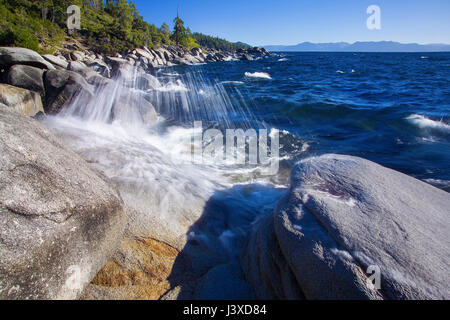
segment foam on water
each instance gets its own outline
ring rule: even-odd
[[[263,72],[257,72],[251,73],[249,72],[245,72],[245,76],[250,78],[254,78],[269,79],[269,80],[272,79],[270,75],[270,74]]]
[[[241,85],[245,83],[242,81],[222,81],[221,84],[226,84]]]
[[[441,121],[433,120],[422,115],[418,114],[413,114],[406,118],[409,122],[417,126],[422,129],[433,129],[441,131],[446,133],[450,133],[450,125]]]

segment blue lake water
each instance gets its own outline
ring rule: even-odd
[[[198,66],[180,67],[173,69],[180,74],[189,74],[204,81],[223,86],[232,103],[252,114],[251,121],[255,128],[261,125],[282,130],[281,138],[282,154],[290,157],[281,166],[289,170],[298,159],[316,154],[335,153],[359,156],[413,176],[450,192],[450,53],[281,53],[274,56],[254,61],[240,61],[216,63]],[[246,112],[240,113],[230,109],[227,116],[236,127],[244,126],[247,121]],[[198,114],[196,120],[201,120],[202,115]]]

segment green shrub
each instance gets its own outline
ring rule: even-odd
[[[16,28],[12,29],[7,29],[3,30],[0,34],[0,43],[1,45],[21,47],[30,49],[35,51],[39,51],[39,42],[37,38],[26,29],[21,29]]]

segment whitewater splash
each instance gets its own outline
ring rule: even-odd
[[[450,125],[442,121],[436,121],[419,114],[413,114],[406,118],[406,120],[422,129],[432,129],[440,131],[444,133],[450,133]]]
[[[270,75],[270,74],[263,72],[256,72],[252,73],[248,72],[245,72],[245,76],[251,78],[255,78],[268,79],[268,80],[272,79]]]
[[[201,72],[194,71],[181,75],[175,72],[159,71],[154,75],[145,74],[135,69],[101,87],[97,88],[93,99],[84,105],[85,97],[79,96],[74,99],[70,106],[58,115],[46,117],[42,122],[94,167],[98,169],[115,183],[125,202],[132,220],[140,223],[132,223],[129,231],[134,235],[150,236],[165,242],[182,246],[186,231],[202,216],[205,205],[214,194],[242,184],[263,184],[278,183],[277,177],[262,176],[260,166],[227,165],[214,160],[214,154],[209,154],[212,158],[202,163],[191,163],[192,151],[204,149],[208,142],[195,138],[203,135],[203,131],[193,128],[194,121],[202,120],[207,129],[234,128],[238,127],[246,130],[257,125],[256,129],[266,129],[253,117],[238,91],[234,97],[228,94],[223,85],[206,80]],[[247,199],[239,195],[240,206],[245,207]],[[236,124],[230,119],[230,115],[242,120]],[[235,152],[245,152],[245,148],[237,148]]]

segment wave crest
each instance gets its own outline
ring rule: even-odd
[[[256,72],[252,73],[248,72],[245,72],[245,76],[247,77],[254,78],[271,79],[272,79],[270,75],[270,74],[263,72]]]
[[[442,121],[433,120],[422,115],[418,114],[413,114],[406,118],[406,120],[422,129],[434,129],[442,131],[448,133],[450,133],[450,125]]]

